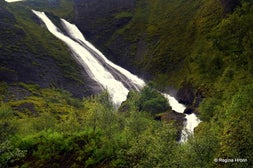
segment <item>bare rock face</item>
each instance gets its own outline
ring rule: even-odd
[[[220,0],[220,1],[222,5],[224,10],[224,14],[232,13],[235,8],[240,5],[240,0]]]
[[[178,125],[183,125],[183,122],[186,121],[185,116],[185,114],[179,113],[176,112],[172,110],[172,111],[160,114],[155,117],[155,120],[166,121],[176,121],[180,124]]]
[[[190,107],[188,108],[186,108],[184,112],[186,114],[190,114],[195,113],[195,109]]]

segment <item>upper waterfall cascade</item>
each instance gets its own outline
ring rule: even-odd
[[[83,47],[87,47],[98,55],[102,60],[104,62],[119,72],[126,77],[136,90],[138,90],[145,86],[145,82],[144,81],[123,68],[117,65],[110,61],[97,49],[89,42],[86,40],[80,31],[75,25],[70,23],[63,19],[61,19],[64,27],[65,29],[72,38],[86,45],[86,46]]]
[[[65,43],[71,50],[76,58],[85,69],[91,78],[98,82],[103,88],[107,89],[111,97],[114,104],[119,105],[122,101],[126,100],[127,95],[129,90],[123,85],[123,83],[115,79],[113,75],[92,55],[89,51],[80,44],[69,37],[63,34],[52,22],[45,14],[44,12],[40,12],[36,11],[32,10],[44,23],[50,32]]]
[[[83,67],[91,78],[97,82],[103,89],[107,89],[113,103],[118,107],[122,102],[126,100],[128,93],[130,89],[139,90],[146,85],[144,81],[140,78],[121,67],[108,60],[104,55],[89,42],[85,39],[83,35],[75,25],[70,23],[63,19],[61,21],[67,35],[61,32],[46,15],[44,12],[32,10],[35,15],[40,18],[50,32],[59,39],[63,41],[71,50],[75,58]],[[194,128],[198,125],[200,121],[194,113],[190,115],[186,115],[186,120],[185,127],[182,133],[181,141],[183,142],[187,140],[187,132],[193,133]],[[161,93],[168,101],[174,111],[181,113],[183,113],[186,107],[178,102],[175,98],[165,93]]]
[[[24,1],[26,0],[4,0],[9,3],[13,2]]]

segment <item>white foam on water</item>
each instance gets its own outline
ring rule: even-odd
[[[25,1],[23,0],[4,0],[9,3],[21,1]]]
[[[84,43],[86,45],[93,51],[97,53],[107,64],[115,69],[128,78],[131,82],[132,83],[136,85],[136,89],[138,90],[144,87],[145,85],[145,81],[140,78],[139,78],[135,75],[131,73],[125,69],[115,64],[109,60],[104,56],[102,52],[101,52],[94,46],[88,41],[85,39],[83,35],[80,31],[76,26],[76,25],[70,23],[63,19],[61,19],[62,22],[65,29],[70,36],[78,41],[80,41]]]

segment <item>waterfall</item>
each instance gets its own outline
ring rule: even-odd
[[[97,49],[89,42],[87,41],[79,30],[75,25],[70,23],[63,19],[61,19],[63,26],[69,35],[74,39],[82,43],[84,47],[88,48],[90,52],[91,49],[95,54],[95,55],[99,55],[97,56],[102,59],[101,61],[105,62],[105,63],[113,68],[119,72],[126,77],[129,81],[134,86],[135,90],[139,90],[145,86],[145,82],[144,81],[123,68],[117,65],[110,61]]]
[[[173,110],[179,113],[184,113],[184,110],[187,108],[185,106],[181,104],[173,97],[168,94],[164,93],[161,94],[167,99],[169,103],[172,108],[172,110]]]
[[[196,115],[197,114],[191,113],[193,114],[186,114],[186,122],[181,134],[181,137],[180,142],[186,142],[188,140],[188,136],[193,134],[194,132],[194,128],[198,126],[201,121],[200,120]]]
[[[201,122],[196,115],[197,114],[191,113],[193,114],[185,114],[186,116],[186,121],[185,121],[183,130],[182,130],[180,142],[186,142],[188,138],[188,136],[194,133],[194,128],[197,127],[200,122]],[[184,113],[184,112],[186,108],[185,106],[179,103],[178,102],[175,98],[167,94],[164,94],[163,92],[163,96],[167,98],[168,101],[169,99],[170,104],[173,108],[173,110],[179,113]]]
[[[14,2],[23,1],[25,0],[4,0],[9,3]]]
[[[81,64],[85,69],[91,78],[96,81],[105,89],[107,89],[111,97],[114,104],[116,105],[120,105],[122,101],[126,100],[127,95],[129,91],[123,84],[123,83],[115,79],[113,75],[94,57],[92,55],[90,52],[77,42],[73,40],[69,37],[63,34],[51,21],[45,14],[44,12],[40,12],[36,11],[33,10],[33,13],[39,17],[44,23],[50,32],[65,43],[71,50],[76,58]]]
[[[89,42],[85,39],[83,35],[75,25],[70,23],[63,19],[61,19],[62,24],[68,36],[62,33],[59,28],[57,28],[47,16],[44,12],[40,12],[32,10],[35,15],[40,18],[50,32],[59,39],[63,41],[72,51],[73,55],[84,68],[90,77],[98,83],[102,88],[107,89],[111,98],[113,103],[118,107],[122,102],[126,100],[128,93],[130,89],[138,90],[138,91],[146,85],[144,81],[128,71],[121,67],[108,60],[104,55]],[[200,121],[195,114],[186,115],[186,120],[185,126],[182,132],[181,142],[185,142],[187,140],[188,136],[187,132],[193,133],[194,128],[198,125]],[[183,113],[186,107],[178,102],[175,98],[165,93],[161,93],[168,101],[173,110],[179,113]]]

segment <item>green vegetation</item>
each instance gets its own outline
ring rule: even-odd
[[[177,88],[183,82],[191,83],[196,93],[200,93],[203,99],[196,108],[202,121],[188,141],[184,143],[177,142],[180,126],[169,120],[157,121],[153,119],[161,113],[171,115],[171,110],[165,99],[154,88],[146,87],[139,93],[130,91],[127,99],[118,109],[114,109],[107,92],[102,94],[82,99],[73,98],[69,92],[57,88],[43,89],[36,85],[21,83],[13,86],[4,82],[0,82],[0,167],[13,167],[17,166],[30,167],[183,167],[242,167],[253,167],[252,153],[253,147],[253,109],[253,54],[252,50],[253,20],[253,2],[245,1],[232,13],[224,15],[221,4],[215,0],[175,0],[167,1],[161,0],[149,1],[138,1],[134,14],[125,12],[114,15],[115,19],[132,17],[130,22],[116,31],[107,44],[120,37],[134,45],[142,41],[147,45],[147,50],[136,64],[143,69],[155,75],[152,82],[153,86],[160,89],[172,84]],[[18,23],[17,27],[22,29],[28,37],[21,39],[35,52],[41,50],[58,61],[69,75],[77,80],[74,75],[75,67],[70,63],[65,50],[66,47],[38,25],[31,21],[31,12],[25,12],[14,5],[9,5],[9,9],[14,11]],[[15,96],[10,90],[14,87],[19,88],[21,96]],[[66,13],[51,8],[50,12],[61,16]],[[7,45],[6,50],[10,51],[21,49]],[[215,158],[234,160],[227,163],[221,160],[214,162]],[[1,67],[1,71],[11,71],[13,70]],[[134,46],[132,50],[134,55],[138,47]],[[232,159],[244,159],[242,163]],[[29,46],[32,41],[35,45]],[[61,9],[65,9],[64,4]],[[35,41],[31,39],[40,39]]]
[[[31,9],[33,3],[27,1],[23,3],[7,3],[3,9],[3,23],[1,20],[1,48],[0,55],[1,63],[0,72],[5,82],[10,83],[26,82],[39,84],[41,86],[45,87],[54,86],[68,89],[74,87],[85,90],[84,85],[85,80],[80,77],[82,71],[76,62],[65,44],[52,35],[45,27],[41,26],[38,18],[32,13]],[[54,13],[61,16],[60,12],[67,12],[66,8],[70,9],[72,2],[68,1],[60,1],[57,6],[50,8],[49,15],[56,21]],[[65,14],[70,16],[70,12]],[[27,77],[23,74],[28,74]],[[51,0],[50,4],[54,2]],[[38,9],[42,11],[42,8]],[[85,92],[84,90],[79,92]]]
[[[115,15],[115,19],[128,18],[133,16],[132,13],[128,12],[120,12],[122,13],[118,13]]]
[[[17,20],[17,26],[21,28],[25,33],[27,37],[21,40],[20,40],[23,45],[25,44],[29,49],[35,53],[39,53],[41,54],[36,56],[39,57],[48,57],[46,56],[52,57],[61,68],[66,78],[67,77],[73,79],[80,82],[82,81],[78,79],[77,73],[78,75],[78,68],[76,65],[76,63],[70,55],[70,54],[67,49],[67,48],[61,41],[57,39],[46,29],[37,24],[33,19],[34,15],[31,10],[26,7],[13,5],[14,6],[9,7],[11,11],[13,11],[14,15]]]
[[[27,1],[22,4],[25,4],[25,6],[29,6],[31,8],[35,10],[39,10],[47,12],[52,13],[57,16],[62,18],[69,19],[73,19],[74,13],[73,5],[73,1],[71,0],[25,0]]]
[[[250,167],[252,164],[251,160],[252,156],[252,134],[251,123],[253,116],[250,112],[253,106],[251,96],[253,93],[253,88],[252,84],[242,89],[231,99],[231,104],[225,109],[220,107],[220,112],[214,112],[208,121],[203,121],[196,131],[195,136],[190,138],[188,142],[182,144],[177,141],[178,135],[178,129],[172,121],[155,121],[152,112],[152,108],[143,109],[142,105],[153,99],[160,99],[159,94],[150,88],[146,87],[140,93],[136,92],[130,92],[127,100],[117,111],[113,106],[107,92],[81,100],[74,98],[66,91],[57,89],[42,89],[35,85],[29,85],[20,83],[20,86],[32,93],[21,100],[10,100],[9,102],[1,103],[0,110],[1,136],[0,146],[2,151],[0,155],[1,167],[15,166],[16,165],[27,167],[43,167],[47,166],[60,167],[165,167],[218,167],[222,165],[224,167],[232,167],[232,163],[223,164],[213,162],[213,158],[242,158],[248,161],[244,163],[236,163],[236,167]],[[161,107],[165,103],[162,101],[152,101],[152,107]],[[204,110],[209,108],[200,108]],[[158,112],[164,112],[164,109]],[[167,112],[171,111],[167,108]]]
[[[178,86],[186,76],[187,72],[187,67],[184,61],[191,53],[196,35],[196,31],[195,29],[199,27],[196,22],[202,18],[201,22],[207,21],[203,17],[202,15],[206,15],[205,11],[202,12],[202,8],[207,8],[202,5],[207,3],[200,1],[202,0],[178,1],[179,0],[165,1],[161,0],[155,1],[150,0],[148,1],[138,1],[132,18],[130,22],[120,29],[116,31],[111,40],[112,42],[118,38],[128,42],[136,47],[131,47],[131,58],[136,60],[135,55],[137,51],[143,53],[137,57],[141,57],[141,60],[132,61],[134,65],[152,74],[157,81],[160,76],[166,76],[167,79],[163,86],[168,85],[168,84]],[[144,48],[138,49],[139,43],[144,43],[146,47],[145,47],[144,51],[138,51]],[[210,7],[217,1],[211,1]],[[214,11],[218,16],[220,12]],[[124,55],[124,53],[119,53],[119,55]],[[158,81],[157,83],[162,83]]]
[[[52,165],[55,167],[69,166],[78,167],[108,166],[113,167],[127,167],[137,165],[144,166],[149,164],[149,159],[154,159],[154,163],[167,164],[171,158],[167,159],[165,163],[162,159],[172,154],[174,148],[179,145],[176,141],[176,130],[173,125],[165,122],[155,121],[151,115],[143,110],[139,111],[138,102],[150,99],[149,95],[143,94],[151,89],[145,88],[142,94],[132,92],[130,98],[124,103],[128,106],[128,110],[123,113],[117,112],[111,103],[109,96],[106,92],[83,100],[72,98],[68,92],[57,89],[41,89],[35,85],[29,85],[21,83],[20,86],[32,93],[21,100],[11,100],[7,103],[2,103],[0,107],[1,135],[1,166],[7,166],[22,165],[28,167],[42,167]],[[160,106],[164,103],[157,102],[155,106]],[[146,151],[141,150],[146,147]],[[64,159],[64,163],[60,162]]]
[[[193,158],[187,161],[181,161],[176,167],[211,167],[252,167],[252,154],[248,151],[252,149],[252,126],[249,124],[253,122],[252,115],[252,104],[251,99],[252,95],[251,91],[252,87],[252,63],[253,59],[252,54],[253,12],[253,5],[251,1],[241,1],[241,6],[239,6],[231,13],[224,15],[222,6],[219,1],[212,0],[204,1],[200,0],[196,1],[138,1],[136,10],[130,23],[115,33],[113,38],[123,37],[136,45],[142,40],[146,43],[148,51],[143,53],[141,61],[136,61],[137,66],[154,75],[153,81],[153,85],[158,88],[162,89],[167,86],[171,85],[177,88],[184,82],[188,82],[192,84],[195,89],[195,93],[200,93],[204,98],[197,110],[199,113],[199,118],[203,121],[196,130],[195,137],[190,140],[187,144],[180,149],[182,153],[177,157],[188,158]],[[247,159],[247,163],[215,163],[212,158],[222,158],[229,159],[242,158]]]
[[[138,105],[139,103],[139,109],[150,113],[153,115],[155,115],[155,114],[167,111],[169,109],[169,105],[167,99],[161,95],[158,91],[150,89],[149,87],[146,87],[141,91],[139,100]]]

